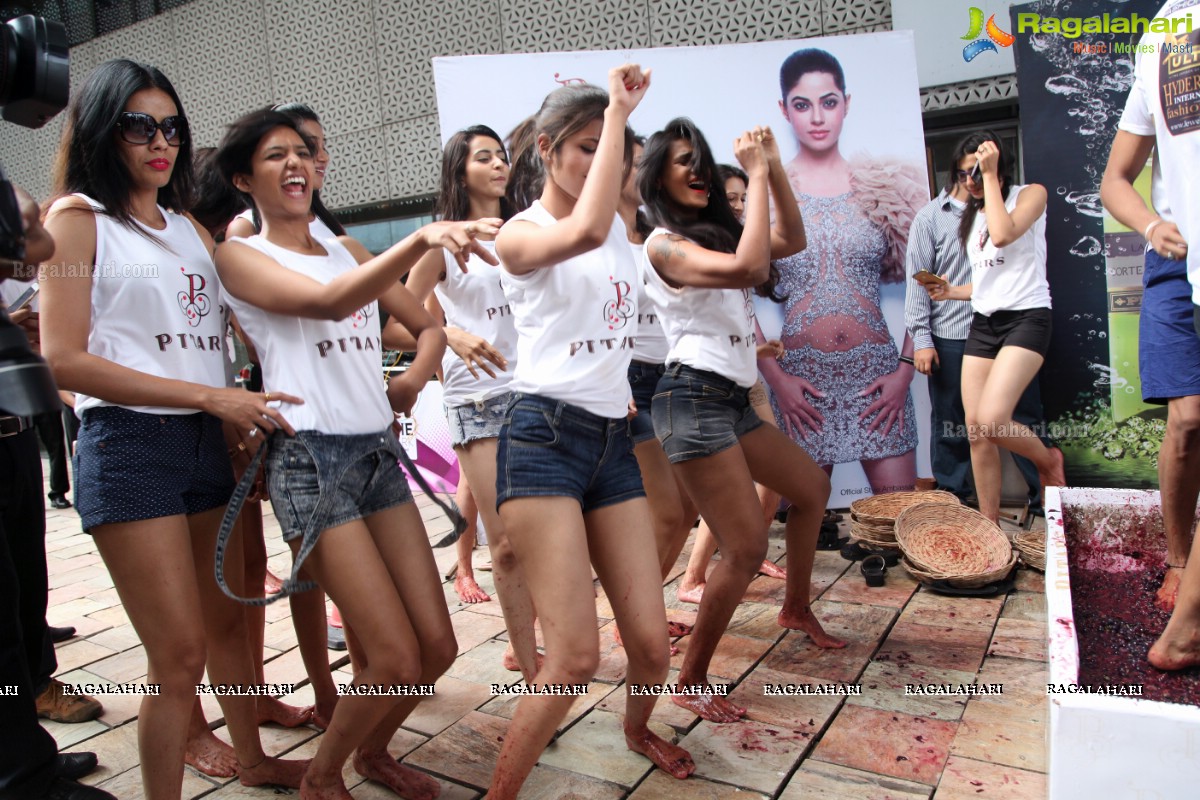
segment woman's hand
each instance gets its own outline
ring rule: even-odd
[[[212,388],[202,402],[200,408],[234,426],[250,453],[254,451],[264,438],[274,432],[277,428],[282,429],[290,436],[295,436],[295,431],[279,411],[267,404],[273,401],[280,401],[295,405],[303,404],[303,400],[289,394],[277,392],[254,393],[238,388]]]
[[[429,249],[444,248],[452,254],[463,272],[467,271],[467,260],[472,253],[479,256],[487,263],[495,266],[500,264],[493,254],[478,243],[476,239],[494,239],[503,221],[495,218],[485,218],[466,222],[435,222],[423,226],[420,232],[424,243]]]
[[[786,432],[807,441],[807,431],[819,433],[823,425],[823,415],[808,401],[808,396],[825,397],[813,384],[801,377],[782,373],[772,383],[772,388]]]
[[[262,436],[251,437],[229,422],[224,422],[222,428],[233,470],[235,482],[239,483],[249,466],[253,454],[261,444]],[[263,468],[261,463],[247,498],[248,502],[260,501],[266,499]]]
[[[464,363],[474,378],[480,379],[476,367],[492,378],[496,377],[495,372],[489,367],[488,362],[497,367],[502,371],[506,371],[508,360],[485,339],[455,327],[446,327],[447,344]]]
[[[785,353],[785,349],[781,341],[777,339],[771,339],[756,346],[756,359],[773,358],[777,360],[783,357]]]
[[[874,418],[868,425],[868,431],[876,431],[882,426],[882,435],[886,436],[898,422],[899,433],[903,435],[905,427],[904,411],[913,373],[913,366],[901,361],[897,370],[881,377],[871,383],[859,394],[863,398],[878,393],[878,397],[859,415],[860,420],[865,421],[874,414]]]
[[[756,140],[761,144],[764,156],[769,165],[781,165],[781,158],[777,142],[770,127],[768,126],[757,126],[752,132]]]
[[[1176,224],[1169,221],[1163,220],[1152,227],[1148,241],[1154,251],[1163,257],[1174,260],[1180,260],[1187,258],[1188,244],[1181,234]]]
[[[737,138],[733,144],[735,156],[748,175],[765,172],[768,166],[762,142],[758,139],[754,133],[747,131]]]
[[[609,70],[609,107],[621,112],[626,118],[635,109],[644,96],[650,84],[651,70],[643,71],[639,64],[626,64]]]
[[[938,301],[956,300],[965,301],[971,300],[971,285],[954,285],[939,283],[923,284],[932,301]]]
[[[998,175],[999,149],[995,143],[990,141],[984,141],[978,148],[975,154],[978,160],[978,166],[983,174],[990,174],[994,176]]]
[[[411,369],[399,375],[393,377],[388,381],[387,394],[389,403],[394,412],[399,414],[410,415],[420,391],[425,386],[425,381],[420,379]]]

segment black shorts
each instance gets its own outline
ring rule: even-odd
[[[1052,329],[1052,312],[1048,307],[1013,311],[998,311],[989,316],[978,313],[974,314],[968,338],[965,345],[964,355],[990,359],[994,359],[1003,346],[1015,346],[1034,351],[1044,358],[1048,352]]]

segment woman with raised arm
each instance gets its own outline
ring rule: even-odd
[[[95,68],[72,101],[56,167],[57,199],[45,221],[58,246],[46,268],[41,301],[45,324],[43,350],[62,389],[75,392],[82,423],[76,450],[76,503],[84,530],[91,533],[148,657],[148,681],[161,685],[161,694],[143,698],[138,717],[140,761],[145,795],[155,800],[180,797],[189,718],[205,666],[213,684],[254,685],[242,606],[223,596],[214,578],[214,554],[219,524],[234,484],[221,426],[222,421],[242,432],[292,428],[263,395],[225,387],[222,304],[209,234],[182,212],[190,201],[193,174],[187,119],[172,84],[157,68],[118,59]],[[307,763],[267,758],[259,742],[255,697],[221,696],[220,701],[232,737],[241,783],[299,785]],[[236,547],[229,555],[233,585],[240,590],[241,559]],[[278,397],[298,406],[302,401],[281,387]]]
[[[364,649],[354,678],[357,687],[395,687],[400,694],[342,696],[300,789],[304,800],[349,799],[341,771],[352,752],[355,771],[409,798],[433,798],[440,789],[435,779],[399,764],[386,750],[392,736],[420,698],[406,687],[433,684],[455,659],[456,644],[428,539],[398,463],[399,443],[390,429],[395,409],[406,413],[440,358],[445,341],[442,331],[397,280],[427,251],[445,245],[464,258],[475,251],[474,233],[494,234],[499,220],[428,224],[374,259],[353,239],[317,240],[309,230],[313,168],[312,148],[290,117],[272,110],[249,113],[230,126],[218,150],[217,160],[225,177],[253,202],[263,221],[262,234],[227,241],[217,253],[219,275],[239,321],[261,357],[268,396],[286,381],[303,388],[309,402],[302,407],[280,398],[299,433],[271,437],[266,462],[268,486],[280,527],[295,556],[293,578],[302,564],[339,606]],[[380,379],[380,306],[417,336],[417,353],[411,369],[384,387]]]
[[[1051,298],[1046,275],[1046,189],[1039,184],[1013,185],[1011,175],[1012,166],[995,133],[984,131],[967,136],[954,150],[958,170],[966,175],[965,186],[970,197],[960,223],[959,236],[971,262],[973,283],[959,286],[927,285],[932,300],[970,300],[974,314],[964,353],[961,388],[971,450],[972,469],[981,513],[994,522],[998,521],[1001,490],[1001,466],[998,445],[1035,463],[1043,487],[1064,485],[1062,451],[1047,447],[1031,429],[1011,418],[1020,396],[1043,365],[1051,337]]]
[[[775,427],[764,425],[751,406],[749,394],[757,379],[752,288],[771,296],[775,287],[771,261],[804,249],[805,235],[799,211],[790,200],[790,191],[770,129],[759,128],[735,141],[735,153],[749,176],[745,227],[738,223],[726,199],[708,143],[689,119],[675,119],[648,140],[641,167],[641,192],[655,228],[646,242],[645,255],[652,269],[648,290],[659,306],[670,346],[667,369],[652,403],[656,435],[717,540],[723,556],[710,576],[678,680],[685,686],[706,687],[710,660],[748,584],[759,569],[767,549],[767,528],[754,485],[756,480],[791,500],[787,523],[787,592],[779,623],[805,632],[820,647],[843,647],[844,643],[825,633],[809,605],[810,580],[821,517],[830,489],[829,479],[813,460]],[[734,722],[746,712],[721,696],[675,696],[675,702],[713,722]],[[768,191],[776,197],[777,216],[773,226],[768,219]]]
[[[545,180],[540,199],[506,223],[497,241],[503,285],[518,331],[518,360],[511,385],[514,395],[500,436],[497,465],[497,499],[500,515],[542,621],[547,656],[534,686],[541,688],[588,683],[599,662],[599,641],[589,556],[621,628],[629,661],[627,685],[661,684],[668,670],[668,642],[660,574],[640,475],[628,433],[627,417],[631,399],[627,375],[636,321],[636,266],[616,210],[631,143],[626,120],[649,86],[650,76],[634,64],[609,72],[609,92],[587,85],[568,85],[549,94],[528,130],[534,135],[513,148],[514,163],[544,164]],[[574,698],[547,694],[522,698],[503,744],[488,796],[492,800],[514,799]],[[647,725],[656,697],[628,695],[624,725],[627,746],[680,779],[695,769],[687,752],[652,733]],[[533,159],[519,159],[528,146],[537,148]]]
[[[501,269],[474,257],[463,270],[445,251],[429,251],[414,268],[405,285],[438,321],[443,321],[449,345],[442,362],[443,394],[452,441],[463,473],[484,520],[496,589],[510,637],[503,661],[508,669],[520,669],[528,683],[537,675],[538,661],[533,625],[534,611],[526,583],[496,509],[496,456],[499,433],[511,395],[509,388],[517,356],[517,334],[512,314],[500,284]],[[511,216],[505,196],[509,173],[508,156],[497,134],[488,126],[476,125],[453,134],[443,150],[441,186],[434,214],[439,219],[464,221]],[[470,556],[475,537],[460,537],[455,589],[465,603],[488,599],[473,578]]]

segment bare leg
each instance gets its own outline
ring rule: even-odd
[[[1159,473],[1162,508],[1167,540],[1167,564],[1182,565],[1186,563],[1193,528],[1197,496],[1200,492],[1200,396],[1187,396],[1168,400],[1167,430],[1159,453]],[[1163,583],[1157,594],[1156,603],[1165,611],[1173,611],[1183,569],[1168,567]]]
[[[488,546],[491,554],[496,592],[508,630],[509,646],[505,654],[505,666],[510,669],[518,667],[527,683],[531,683],[541,667],[542,660],[537,651],[534,631],[535,609],[525,575],[510,543],[505,522],[496,510],[496,465],[497,439],[482,439],[470,443],[465,447],[456,448],[461,468],[466,474],[470,484],[475,487],[475,494],[487,533]]]
[[[642,476],[647,498],[656,549],[656,556],[660,564],[661,580],[665,581],[681,552],[696,516],[696,510],[657,440],[651,439],[636,444],[634,450]],[[668,635],[674,637],[691,634],[691,625],[668,621]],[[617,642],[624,644],[618,628]]]
[[[665,615],[662,592],[662,577],[655,568],[657,553],[650,543],[646,522],[648,509],[646,499],[638,499],[594,510],[585,516],[591,560],[612,604],[617,622],[624,628],[628,660],[627,685],[660,685],[667,675],[669,642],[659,622]],[[696,768],[687,751],[664,740],[649,730],[648,721],[658,698],[628,694],[624,727],[627,747],[642,754],[674,777],[684,779]]]
[[[324,590],[316,589],[306,592],[290,595],[288,599],[299,650],[314,692],[315,702],[312,713],[312,722],[321,728],[326,729],[333,715],[338,699],[330,668],[327,646],[327,622]],[[304,581],[313,580],[303,566],[297,579]]]
[[[199,696],[196,696],[188,727],[187,739],[184,757],[184,763],[211,777],[226,778],[237,775],[238,762],[234,749],[213,734],[204,716]]]
[[[1200,665],[1200,536],[1193,539],[1187,566],[1184,570],[1174,611],[1163,633],[1150,649],[1148,659],[1152,665],[1161,670],[1180,670]]]
[[[1001,464],[995,444],[982,432],[979,414],[983,393],[994,364],[994,360],[965,355],[963,360],[961,389],[971,455],[972,470],[981,514],[993,522],[998,522],[1001,485]]]
[[[477,542],[477,524],[478,508],[468,480],[464,477],[460,477],[455,498],[457,504],[467,522],[467,528],[456,543],[455,589],[461,602],[471,604],[489,601],[490,598],[477,583],[473,574],[472,554]]]
[[[681,578],[676,594],[678,601],[699,604],[702,600],[706,586],[707,569],[717,550],[716,541],[707,522],[702,518],[698,527],[697,533],[685,572]]]

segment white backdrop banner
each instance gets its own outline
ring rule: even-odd
[[[433,62],[442,143],[457,130],[484,123],[504,136],[539,107],[546,94],[560,86],[581,81],[605,87],[609,68],[632,61],[652,70],[652,85],[629,122],[639,134],[650,135],[675,116],[689,116],[705,134],[718,162],[733,163],[733,139],[755,125],[770,125],[776,132],[785,165],[796,157],[799,146],[781,109],[780,65],[792,52],[804,48],[821,48],[835,57],[843,68],[846,86],[846,111],[838,148],[852,162],[862,157],[904,166],[919,177],[925,173],[925,151],[913,35],[909,30],[801,40],[713,46],[551,53],[436,57]],[[859,459],[836,465],[830,507],[842,507],[873,492]],[[908,447],[902,458],[916,458],[916,474],[929,476],[928,446],[929,408],[924,376],[916,375],[912,385],[920,445]],[[881,285],[879,307],[897,349],[904,341],[903,282]],[[778,338],[793,304],[782,306],[760,302],[756,305],[765,335]],[[863,291],[862,285],[847,285],[847,291]],[[919,178],[928,200],[927,181]],[[883,489],[877,476],[875,490]]]

